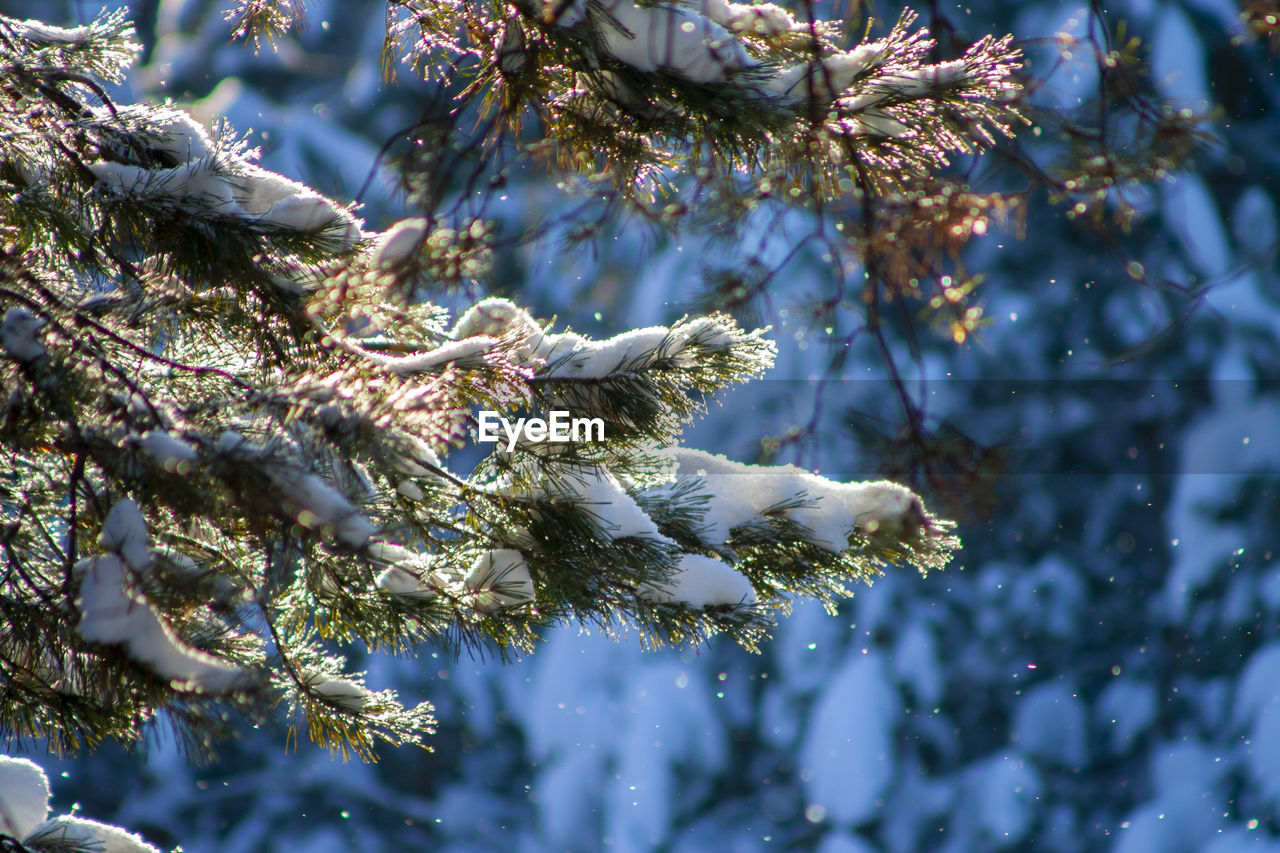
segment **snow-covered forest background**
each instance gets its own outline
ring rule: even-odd
[[[962,344],[928,327],[888,326],[892,358],[932,427],[988,450],[968,472],[917,483],[935,510],[958,519],[965,549],[945,574],[890,573],[828,617],[817,604],[799,606],[757,657],[724,640],[695,650],[654,652],[569,629],[550,631],[536,653],[512,665],[424,651],[417,659],[351,661],[372,671],[371,685],[431,699],[441,724],[431,751],[384,749],[379,764],[342,763],[308,742],[289,752],[278,733],[264,731],[227,746],[217,764],[193,766],[163,737],[138,756],[110,747],[66,762],[32,753],[50,772],[58,814],[79,803],[84,813],[186,851],[491,850],[818,850],[824,853],[936,850],[1280,851],[1280,267],[1277,260],[1280,183],[1280,54],[1249,40],[1233,0],[1132,0],[1094,4],[1149,47],[1154,91],[1178,105],[1215,111],[1206,146],[1183,170],[1126,193],[1137,214],[1131,230],[1092,228],[1034,195],[1022,236],[996,229],[970,244],[964,264],[985,275],[979,300],[989,323]],[[779,344],[779,362],[768,378],[723,396],[688,442],[750,463],[766,448],[775,462],[795,462],[841,480],[909,476],[911,449],[893,444],[900,401],[872,338],[857,335],[834,373],[830,342],[842,337],[807,310],[830,285],[819,250],[795,246],[809,223],[763,216],[733,243],[667,234],[636,220],[608,220],[589,242],[570,240],[583,203],[534,170],[515,174],[487,213],[511,232],[557,222],[539,239],[499,256],[489,289],[596,336],[678,319],[708,306],[703,274],[728,251],[751,252],[778,270],[748,310]],[[139,0],[129,5],[147,49],[121,100],[175,98],[208,124],[222,117],[264,149],[262,164],[340,199],[362,199],[365,220],[379,230],[405,215],[377,163],[380,146],[440,94],[408,79],[380,88],[381,5],[309,0],[310,27],[257,54],[228,42],[228,25],[210,0]],[[1063,56],[1061,32],[1083,38],[1097,20],[1081,3],[981,1],[923,4],[924,22],[973,34],[1014,32],[1031,59],[1042,134],[1024,130],[1022,152],[1047,168],[1069,143],[1050,117],[1089,107],[1099,81],[1091,58]],[[93,17],[97,3],[4,0],[0,12],[69,26]],[[1015,188],[1020,177],[995,154],[968,168],[984,189]],[[875,3],[878,16],[893,21],[899,4]]]

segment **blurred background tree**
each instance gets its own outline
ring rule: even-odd
[[[189,767],[166,742],[135,759],[107,752],[63,767],[72,779],[57,792],[155,839],[199,849],[435,848],[624,849],[753,849],[780,844],[826,850],[1254,850],[1276,845],[1280,755],[1276,630],[1277,316],[1275,9],[1261,3],[1135,2],[1112,4],[930,3],[922,19],[937,39],[936,60],[952,60],[987,33],[1013,32],[1026,52],[1029,129],[985,157],[957,157],[925,185],[891,197],[801,184],[690,185],[624,194],[590,169],[557,187],[542,167],[522,160],[498,174],[477,170],[473,145],[381,149],[405,127],[454,133],[440,84],[408,80],[378,91],[382,11],[309,3],[305,31],[281,30],[275,52],[227,45],[223,10],[193,1],[134,6],[149,52],[130,84],[137,95],[172,96],[259,133],[267,165],[364,203],[366,219],[398,219],[391,169],[364,186],[375,162],[442,156],[438,185],[408,188],[446,213],[493,217],[504,235],[489,288],[593,333],[668,321],[711,305],[774,328],[782,346],[772,382],[710,417],[688,442],[747,460],[794,461],[843,479],[884,474],[908,480],[962,519],[963,567],[926,584],[896,577],[843,605],[838,620],[801,605],[760,658],[725,647],[639,658],[636,646],[554,631],[538,654],[505,669],[464,658],[385,662],[371,676],[433,700],[442,723],[434,755],[389,751],[379,765],[336,768],[325,753],[290,755],[248,740],[211,768]],[[829,11],[859,32],[867,8]],[[875,5],[879,21],[895,21],[898,9]],[[68,3],[66,23],[86,14]]]

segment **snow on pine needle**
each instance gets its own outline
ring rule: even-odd
[[[181,688],[217,693],[244,686],[248,680],[247,670],[185,644],[135,587],[138,577],[149,570],[152,563],[145,520],[132,500],[125,498],[115,504],[105,520],[101,539],[103,546],[113,553],[83,559],[74,566],[73,575],[79,582],[79,593],[75,603],[80,615],[76,630],[86,640],[97,643],[122,646],[128,656]]]
[[[22,842],[24,850],[100,850],[109,853],[159,853],[158,848],[146,842],[139,836],[117,826],[72,815],[49,818],[50,785],[44,770],[27,759],[0,755],[0,834]]]
[[[704,608],[714,606],[747,607],[757,604],[757,595],[749,580],[726,563],[718,559],[696,554],[685,554],[677,562],[669,578],[665,581],[646,582],[637,591],[641,597],[654,602],[680,604],[693,608]]]
[[[287,232],[315,234],[332,243],[336,252],[350,249],[365,237],[360,222],[349,211],[300,183],[252,163],[252,153],[234,145],[216,144],[202,125],[178,109],[137,108],[122,110],[95,109],[94,129],[108,141],[101,159],[86,166],[104,189],[127,200],[173,206],[194,215],[223,220],[238,220],[244,228],[268,234]],[[147,131],[122,134],[119,124],[127,125],[145,121]],[[139,159],[133,152],[140,146],[147,156]]]
[[[307,688],[325,701],[345,710],[354,711],[362,710],[368,702],[372,694],[366,687],[350,679],[331,676],[317,672],[304,674],[303,680]]]
[[[535,591],[528,565],[520,551],[512,549],[498,549],[481,553],[473,563],[464,580],[464,586],[476,594],[476,607],[484,612],[497,608],[515,606],[534,601]]]
[[[707,499],[701,534],[710,545],[718,546],[728,542],[735,528],[766,524],[765,514],[776,510],[798,526],[804,540],[835,554],[849,549],[851,535],[859,530],[868,534],[898,532],[912,539],[928,528],[928,517],[919,498],[908,489],[892,482],[838,483],[791,465],[757,466],[732,461],[723,456],[689,448],[674,448],[662,451],[674,464],[676,478],[691,478],[700,485]]]
[[[527,312],[505,299],[487,297],[468,309],[458,320],[447,339],[420,352],[394,355],[368,348],[356,339],[345,344],[362,359],[403,376],[440,372],[449,366],[467,370],[506,368],[524,390],[508,399],[532,397],[540,408],[589,413],[604,419],[606,432],[619,440],[676,440],[680,429],[701,411],[703,394],[759,375],[772,364],[776,348],[762,330],[744,331],[727,315],[683,319],[671,326],[656,326],[628,331],[604,340],[593,340],[571,331],[550,333]]]
[[[656,326],[628,331],[603,341],[593,341],[573,332],[547,333],[527,312],[505,299],[490,296],[468,309],[456,324],[449,341],[422,353],[408,356],[387,356],[368,352],[368,358],[399,373],[408,374],[437,369],[445,364],[466,360],[479,361],[485,353],[503,348],[517,361],[538,367],[537,375],[549,379],[601,379],[618,374],[639,371],[661,362],[680,369],[698,366],[700,352],[728,353],[735,345],[754,344],[759,336],[741,332],[723,319],[704,317],[670,327]],[[753,355],[761,367],[770,365],[774,348],[762,340]]]
[[[33,363],[46,354],[46,349],[39,339],[39,332],[45,326],[45,321],[22,308],[12,308],[5,312],[3,319],[0,323],[0,346],[14,359],[25,364]]]
[[[407,0],[389,39],[430,75],[470,84],[469,92],[487,95],[494,110],[495,132],[518,130],[528,108],[558,137],[560,164],[584,173],[610,176],[617,190],[651,202],[680,175],[705,175],[708,161],[723,170],[804,189],[804,174],[814,179],[804,196],[833,197],[848,191],[849,168],[876,167],[863,175],[877,192],[890,192],[945,165],[949,156],[991,146],[1025,120],[1018,109],[1020,56],[1010,36],[980,38],[959,57],[936,63],[929,59],[937,45],[925,28],[913,30],[917,15],[906,11],[884,37],[849,46],[842,41],[840,22],[805,19],[775,4],[749,5],[716,0],[646,3],[629,0],[522,0],[516,17],[483,4]],[[458,56],[485,55],[489,62],[460,69]],[[459,15],[467,20],[466,37],[456,23]]]
[[[0,833],[21,840],[48,817],[50,790],[47,777],[39,766],[26,759],[0,755]]]
[[[125,73],[142,49],[126,9],[120,8],[102,14],[86,25],[75,27],[61,27],[30,19],[22,20],[0,16],[0,36],[19,43],[28,50],[31,64],[54,68],[74,68],[116,83],[123,81]]]
[[[753,649],[796,595],[831,601],[849,578],[868,579],[882,562],[905,559],[932,568],[956,545],[910,492],[887,484],[834,484],[786,467],[774,473],[671,448],[716,392],[765,373],[777,353],[765,329],[747,330],[723,313],[635,329],[601,340],[539,320],[508,299],[481,299],[453,323],[429,297],[486,268],[488,224],[447,220],[427,211],[370,235],[347,207],[255,164],[254,151],[170,106],[109,105],[94,85],[30,62],[12,81],[29,112],[9,115],[3,174],[13,191],[0,219],[18,250],[1,253],[0,362],[10,413],[0,452],[24,477],[0,504],[15,565],[0,589],[32,629],[12,632],[46,701],[0,710],[0,729],[76,747],[111,737],[136,744],[150,719],[165,718],[199,754],[228,732],[229,709],[266,716],[286,704],[322,745],[371,757],[375,741],[412,742],[431,732],[430,705],[405,708],[326,657],[327,644],[357,643],[396,653],[433,643],[451,651],[491,649],[506,657],[532,651],[541,630],[560,622],[634,628],[647,645],[698,643],[720,632]],[[903,105],[937,87],[963,92],[977,70],[965,62],[915,74],[897,41],[813,55],[811,40],[833,34],[768,4],[637,5],[616,0],[562,9],[568,17],[513,15],[533,53],[555,47],[565,64],[527,67],[568,110],[606,74],[645,98],[665,86],[664,103],[687,111],[716,99],[781,133],[814,96],[864,98],[849,108],[907,123]],[[129,40],[125,27],[54,37],[0,18],[0,50],[16,63],[62,57],[79,73]],[[452,471],[450,454],[477,439],[480,409],[504,419],[567,412],[604,428],[582,440],[544,440],[528,422],[465,475]],[[631,123],[644,151],[657,127]],[[575,93],[552,91],[570,73]],[[628,118],[617,111],[584,129]]]
[[[136,442],[159,467],[169,472],[186,474],[198,460],[198,453],[191,444],[163,429],[146,430],[138,436]]]

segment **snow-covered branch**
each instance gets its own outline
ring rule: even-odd
[[[692,115],[700,106],[692,91],[688,103],[666,107],[656,103],[669,96],[672,86],[719,87],[726,96],[740,97],[743,119],[757,111],[762,125],[777,128],[777,118],[768,119],[769,113],[788,113],[797,130],[816,116],[836,138],[923,139],[925,148],[965,151],[991,141],[991,132],[1009,133],[1008,120],[1018,118],[1011,102],[1018,89],[1012,75],[1021,64],[1009,38],[982,37],[959,59],[931,64],[926,57],[935,46],[926,29],[910,31],[916,15],[906,12],[887,36],[846,49],[838,45],[836,28],[829,22],[801,20],[775,4],[750,5],[711,0],[694,3],[640,3],[629,0],[601,2],[543,0],[541,22],[558,30],[579,34],[589,45],[580,73],[617,106],[641,117],[658,118]],[[643,87],[641,78],[653,78],[655,87]]]
[[[510,299],[480,299],[448,327],[448,311],[423,297],[469,272],[495,225],[474,209],[466,226],[430,208],[372,235],[346,207],[256,163],[255,153],[170,106],[111,106],[74,57],[125,31],[61,31],[0,20],[0,50],[17,62],[55,54],[74,70],[16,75],[0,178],[12,189],[0,223],[12,246],[0,254],[0,374],[6,393],[4,463],[20,475],[5,494],[2,604],[19,617],[0,657],[0,680],[22,694],[15,709],[0,702],[0,729],[51,738],[66,749],[112,737],[137,743],[149,718],[162,714],[199,751],[224,730],[204,723],[231,707],[265,714],[283,699],[318,742],[369,757],[374,741],[410,742],[431,729],[430,708],[404,709],[388,691],[372,692],[324,647],[352,641],[399,652],[426,643],[524,653],[542,628],[557,621],[634,626],[649,644],[696,642],[723,631],[752,648],[793,595],[833,598],[850,576],[872,576],[881,562],[916,556],[911,542],[929,523],[916,496],[892,484],[836,484],[792,468],[769,470],[675,448],[711,396],[772,366],[775,344],[720,313],[627,331],[602,340],[540,322]],[[906,122],[901,105],[937,89],[963,92],[981,65],[966,61],[914,72],[899,41],[834,51],[832,31],[771,5],[749,6],[718,0],[668,5],[596,0],[544,7],[540,46],[560,49],[567,61],[541,83],[600,73],[637,88],[685,89],[797,123],[812,97],[862,99],[840,109]],[[521,423],[466,476],[446,468],[449,452],[465,445],[477,412]],[[600,430],[569,440],[550,436],[562,413]],[[68,839],[98,838],[75,817],[49,825]],[[0,810],[5,829],[26,839],[37,822]],[[526,8],[506,23],[530,26]]]
[[[6,836],[21,842],[25,849],[41,851],[84,850],[100,850],[106,853],[159,853],[158,848],[120,827],[69,814],[49,818],[50,787],[43,768],[26,759],[0,755],[0,837]]]
[[[477,607],[484,612],[498,608],[515,606],[533,601],[535,592],[528,565],[520,551],[512,549],[499,549],[484,552],[476,558],[464,580],[464,586],[477,594]]]
[[[702,535],[709,546],[724,547],[735,528],[766,525],[768,513],[777,512],[801,527],[803,539],[835,554],[850,549],[850,537],[856,530],[866,534],[887,533],[911,540],[925,529],[927,517],[920,499],[906,488],[890,482],[838,483],[793,466],[755,466],[728,460],[724,456],[687,448],[675,448],[663,451],[673,464],[675,478],[694,478],[707,498]]]
[[[685,554],[677,561],[669,579],[664,582],[647,582],[637,591],[642,598],[655,602],[680,604],[697,609],[716,606],[747,607],[757,604],[757,596],[748,579],[721,560],[697,554]]]
[[[549,334],[524,310],[505,299],[493,297],[479,301],[458,319],[450,340],[428,351],[408,356],[391,356],[370,352],[365,357],[402,375],[437,370],[447,364],[461,362],[482,363],[486,357],[502,353],[519,364],[534,367],[539,379],[592,380],[654,368],[680,369],[696,367],[706,353],[726,353],[734,347],[750,344],[762,370],[772,363],[773,347],[758,339],[760,335],[740,332],[727,318],[705,317],[670,327],[658,326],[632,330],[602,341],[594,341],[572,332]]]
[[[246,153],[215,144],[202,126],[182,110],[172,109],[159,111],[132,109],[122,113],[129,122],[148,121],[149,129],[138,134],[152,162],[140,163],[103,158],[87,166],[103,188],[130,200],[172,204],[188,212],[209,217],[224,217],[242,221],[245,227],[269,234],[278,231],[312,234],[332,242],[336,251],[348,251],[364,238],[361,223],[350,212],[302,184],[255,165]],[[100,109],[95,120],[105,128],[111,128],[116,116]],[[116,157],[130,149],[115,145]]]
[[[76,631],[89,642],[122,646],[129,657],[153,670],[159,676],[169,680],[178,688],[217,693],[245,686],[248,681],[248,671],[185,644],[135,587],[138,578],[150,570],[152,563],[145,520],[134,503],[125,497],[116,503],[106,518],[101,537],[102,546],[114,553],[82,559],[75,565],[74,574],[80,585],[75,605],[81,616]]]

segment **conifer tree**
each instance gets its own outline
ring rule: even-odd
[[[8,742],[39,738],[66,752],[113,740],[135,745],[158,719],[199,756],[280,708],[296,730],[342,753],[371,759],[377,742],[422,743],[434,725],[428,702],[406,708],[392,691],[371,692],[340,656],[350,643],[399,654],[427,645],[519,655],[532,650],[541,627],[573,621],[639,634],[648,645],[696,643],[720,632],[753,649],[797,595],[833,603],[890,562],[940,569],[959,543],[913,492],[891,482],[839,484],[794,467],[754,467],[681,446],[681,433],[715,392],[766,372],[775,352],[766,335],[716,313],[594,341],[499,298],[480,299],[452,318],[441,304],[486,278],[498,238],[481,205],[444,198],[445,151],[466,152],[469,187],[500,188],[513,161],[546,164],[579,188],[601,188],[642,216],[734,218],[769,197],[813,206],[869,197],[908,198],[952,152],[977,153],[1019,122],[1010,39],[983,37],[951,61],[929,62],[933,43],[907,14],[883,37],[849,46],[839,24],[769,4],[592,2],[492,3],[398,0],[390,4],[384,62],[389,79],[409,68],[457,96],[446,121],[425,121],[409,131],[400,165],[409,202],[423,214],[373,233],[350,207],[256,164],[257,153],[229,127],[207,128],[171,104],[121,104],[110,95],[139,50],[129,21],[116,12],[78,29],[0,18],[3,69],[0,348],[3,550],[0,731]],[[0,766],[0,832],[38,849],[105,839],[99,830],[42,824],[39,771],[12,761]],[[238,37],[269,42],[302,15],[295,3],[245,1],[230,15]],[[482,119],[478,138],[457,130],[470,117]],[[470,472],[451,462],[481,452]]]

